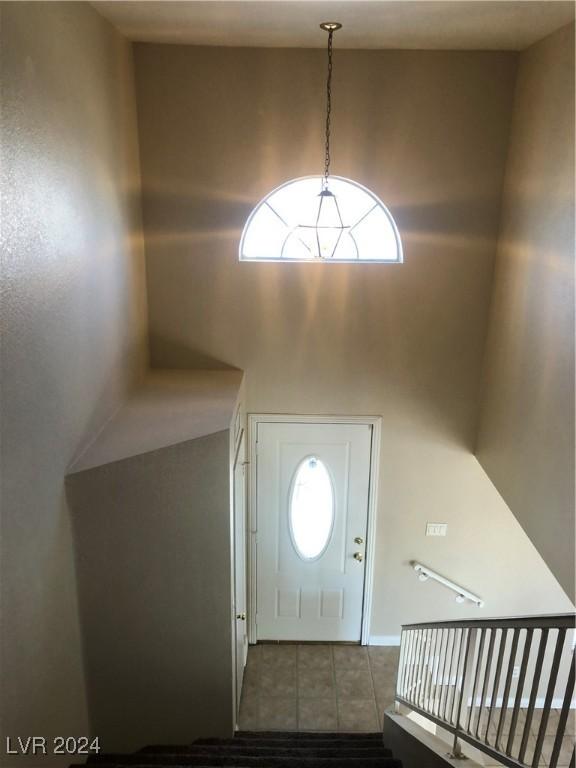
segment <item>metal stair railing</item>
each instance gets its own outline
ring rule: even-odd
[[[574,731],[566,726],[575,722],[575,614],[422,623],[403,626],[395,698],[396,702],[422,715],[453,735],[452,757],[461,758],[463,741],[511,768],[529,768],[569,766],[575,768]]]

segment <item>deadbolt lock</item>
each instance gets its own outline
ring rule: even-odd
[[[355,543],[360,545],[364,543],[364,540],[360,537],[356,537],[354,540]]]
[[[237,619],[245,621],[246,619],[246,613],[243,612],[236,615],[236,617]]]
[[[364,556],[362,552],[355,552],[354,555],[354,559],[358,560],[356,561],[362,562],[364,558]]]

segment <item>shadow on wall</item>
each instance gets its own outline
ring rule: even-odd
[[[149,254],[162,253],[163,270],[171,305],[182,305],[183,319],[175,329],[163,322],[166,303],[152,301],[151,313],[150,356],[153,367],[185,369],[246,369],[255,373],[261,383],[276,381],[277,403],[263,404],[265,410],[328,413],[380,413],[392,407],[423,421],[457,445],[471,451],[475,438],[469,393],[476,390],[479,372],[473,364],[480,356],[483,339],[482,328],[473,324],[466,335],[462,328],[467,305],[477,303],[479,286],[488,278],[481,265],[491,241],[482,235],[481,226],[473,237],[466,229],[478,208],[489,214],[491,202],[462,204],[456,212],[450,205],[399,208],[398,220],[422,220],[420,230],[402,228],[407,263],[383,268],[377,275],[373,265],[337,264],[327,268],[324,264],[239,263],[237,250],[243,225],[256,201],[215,200],[211,216],[196,215],[213,204],[190,195],[179,200],[168,195],[150,199],[156,210],[171,211],[172,221],[153,230],[146,239]],[[452,215],[448,234],[434,221]],[[148,277],[153,284],[157,266],[152,260]],[[460,269],[451,268],[455,259],[460,259]],[[225,218],[237,226],[225,228]]]
[[[201,735],[232,736],[232,652],[230,622],[229,479],[229,431],[224,431],[70,475],[65,483],[73,519],[88,700],[93,732],[100,736],[103,751],[130,751],[152,743],[185,743]]]
[[[153,368],[158,369],[187,370],[239,370],[238,368],[223,361],[216,359],[200,350],[192,348],[169,339],[163,338],[151,332],[149,337],[150,355],[153,362]]]
[[[322,172],[325,58],[324,51],[271,49],[214,49],[189,46],[136,45],[136,53],[150,316],[152,364],[170,367],[204,366],[204,356],[246,371],[249,378],[248,404],[255,410],[319,413],[403,413],[406,420],[420,419],[467,451],[473,450],[480,374],[516,63],[516,54],[418,51],[341,52],[334,82],[333,173],[360,181],[382,198],[399,225],[405,253],[404,265],[238,263],[238,243],[246,219],[261,198],[286,180]]]
[[[172,189],[164,189],[159,186],[152,190],[148,189],[145,195],[145,205],[154,210],[155,227],[148,229],[145,241],[162,246],[179,245],[192,247],[210,240],[224,241],[229,240],[238,249],[243,228],[249,216],[262,198],[250,196],[234,197],[225,191],[187,186],[179,195]],[[486,223],[491,221],[497,211],[496,201],[492,198],[470,195],[469,189],[457,199],[423,199],[409,202],[397,201],[393,209],[393,215],[401,233],[403,241],[417,240],[431,244],[454,244],[464,248],[474,246],[489,248],[494,246],[493,233],[487,233]],[[290,179],[278,178],[276,186]],[[271,186],[269,192],[276,187]]]

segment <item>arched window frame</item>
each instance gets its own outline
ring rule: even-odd
[[[313,229],[309,224],[303,225],[286,222],[270,204],[270,200],[279,192],[289,186],[313,179],[318,181],[318,192],[319,202],[315,204],[319,209],[323,201],[321,195],[323,176],[306,176],[290,180],[277,187],[260,200],[249,216],[243,230],[239,248],[239,257],[240,261],[259,262],[286,262],[295,263],[299,262],[350,263],[379,263],[392,264],[403,263],[403,252],[401,238],[395,221],[390,211],[379,198],[370,190],[357,182],[347,178],[338,176],[331,176],[329,180],[336,180],[352,186],[359,190],[371,199],[374,204],[367,212],[351,225],[345,226],[346,210],[340,215],[340,206],[336,205],[339,217],[344,225],[342,230],[349,230],[349,234],[374,210],[379,208],[385,216],[386,223],[392,232],[395,246],[394,253],[394,258],[362,258],[354,237],[349,238],[354,242],[357,254],[357,258],[326,258],[315,254],[305,258],[291,258],[284,255],[286,243],[295,230],[304,226],[308,229]],[[284,244],[280,253],[255,257],[246,254],[245,243],[256,216],[265,204],[270,208],[290,231],[284,240]],[[314,219],[317,209],[312,209],[310,221]],[[338,202],[338,195],[333,196]]]

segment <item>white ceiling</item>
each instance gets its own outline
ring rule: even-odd
[[[341,48],[473,49],[522,50],[574,19],[575,3],[552,0],[360,0],[148,0],[110,0],[92,2],[93,6],[130,39],[138,41],[203,45],[271,47],[324,47],[327,35],[318,28],[320,21],[333,20],[343,22],[344,28],[336,34],[336,46]]]

